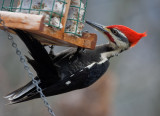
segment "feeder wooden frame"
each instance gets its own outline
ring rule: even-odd
[[[59,30],[54,30],[51,28],[45,25],[44,26],[44,21],[45,17],[41,15],[28,14],[13,12],[4,11],[0,11],[0,15],[2,19],[3,21],[4,19],[5,24],[8,28],[19,29],[24,30],[29,32],[39,40],[42,44],[51,45],[70,46],[74,47],[77,46],[85,48],[94,49],[96,44],[97,39],[97,35],[92,33],[84,33],[83,32],[82,37],[80,37],[66,33],[65,32],[65,27],[67,20],[71,0],[66,0],[67,4],[66,3],[66,8],[62,21],[63,28]],[[0,28],[3,29],[3,25],[0,24]],[[10,30],[10,32],[14,33],[14,32]]]

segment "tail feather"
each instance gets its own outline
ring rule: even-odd
[[[38,92],[37,92],[35,88],[34,89],[28,92],[24,95],[16,99],[12,100],[10,100],[9,105],[23,102],[37,98],[41,97],[40,96]]]
[[[57,70],[57,66],[55,66],[51,59],[46,50],[41,44],[40,42],[33,37],[28,33],[21,30],[16,30],[18,29],[14,30],[24,43],[27,47],[30,53],[33,58],[33,60],[32,60],[27,57],[26,57],[29,63],[30,63],[37,73],[37,77],[34,79],[38,80],[38,83],[40,87],[44,90],[47,86],[49,86],[55,82],[60,79]],[[28,84],[13,92],[4,97],[5,98],[9,100],[11,102],[8,104],[13,104],[22,102],[30,100],[35,98],[39,98],[40,96],[40,95],[36,90],[36,89],[35,85],[31,82],[28,83]]]
[[[36,90],[35,85],[31,82],[28,83],[28,84],[24,86],[19,89],[16,90],[9,94],[4,97],[5,98],[9,100],[11,102],[9,104],[19,103],[21,100],[21,102],[25,100],[25,102],[28,98],[28,94],[32,93],[32,91]],[[38,85],[40,82],[40,80],[38,80]]]

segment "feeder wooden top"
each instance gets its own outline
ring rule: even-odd
[[[85,48],[94,49],[96,44],[97,39],[97,35],[96,34],[88,33],[83,33],[82,37],[74,36],[70,34],[64,33],[60,30],[56,31],[53,31],[53,29],[44,25],[44,16],[31,14],[18,13],[12,12],[0,11],[1,18],[4,20],[6,26],[10,28],[19,29],[24,30],[29,32],[34,36],[43,44],[52,45],[57,44],[55,45],[66,46],[79,46]],[[3,27],[4,26],[0,25],[0,28],[3,29]],[[13,33],[12,30],[11,32]]]
[[[44,26],[44,21],[45,17],[41,15],[29,14],[20,13],[14,12],[0,11],[0,15],[2,19],[3,21],[4,19],[5,24],[8,28],[19,29],[30,32],[31,34],[43,44],[50,45],[71,46],[73,46],[71,47],[77,46],[85,48],[94,49],[96,44],[97,39],[97,35],[96,34],[88,33],[84,33],[83,32],[82,37],[80,37],[66,33],[64,33],[67,20],[67,16],[69,11],[70,4],[70,0],[67,0],[66,10],[62,19],[62,22],[63,28],[59,30],[52,30],[54,29],[45,25]],[[4,26],[0,25],[0,28],[3,29],[3,27]],[[14,33],[14,32],[10,30],[10,32]]]

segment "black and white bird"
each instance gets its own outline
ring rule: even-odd
[[[109,66],[109,59],[114,56],[134,46],[141,38],[146,36],[146,33],[138,33],[129,28],[125,26],[120,25],[104,26],[88,21],[85,22],[100,31],[109,39],[109,43],[107,44],[96,46],[95,50],[91,50],[87,49],[83,50],[78,50],[78,52],[76,48],[71,48],[60,53],[56,55],[52,54],[52,55],[48,53],[38,40],[34,39],[29,33],[19,30],[14,30],[17,34],[22,40],[28,48],[33,59],[27,58],[29,64],[33,67],[37,74],[35,78],[38,82],[39,85],[42,89],[43,93],[47,96],[51,96],[67,92],[74,90],[85,88],[91,85],[97,81],[107,70]],[[29,82],[28,84],[9,94],[5,96],[10,102],[12,104],[18,103],[41,97],[37,91],[36,88],[32,82]]]

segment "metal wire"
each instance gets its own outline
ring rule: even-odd
[[[29,76],[32,80],[32,82],[35,86],[37,91],[40,95],[40,96],[43,101],[45,105],[48,109],[48,113],[49,112],[51,116],[56,116],[52,110],[51,107],[48,102],[45,96],[42,91],[42,90],[38,84],[38,82],[34,77],[33,73],[31,72],[29,67],[27,63],[26,62],[25,58],[22,54],[22,53],[17,46],[17,45],[14,40],[13,36],[9,33],[8,29],[9,28],[5,26],[5,22],[1,19],[1,15],[0,17],[0,23],[3,27],[5,32],[7,33],[8,37],[8,38],[11,42],[13,48],[16,49],[16,53],[19,57],[20,58],[20,62],[23,63],[24,67],[24,68],[27,72]]]

